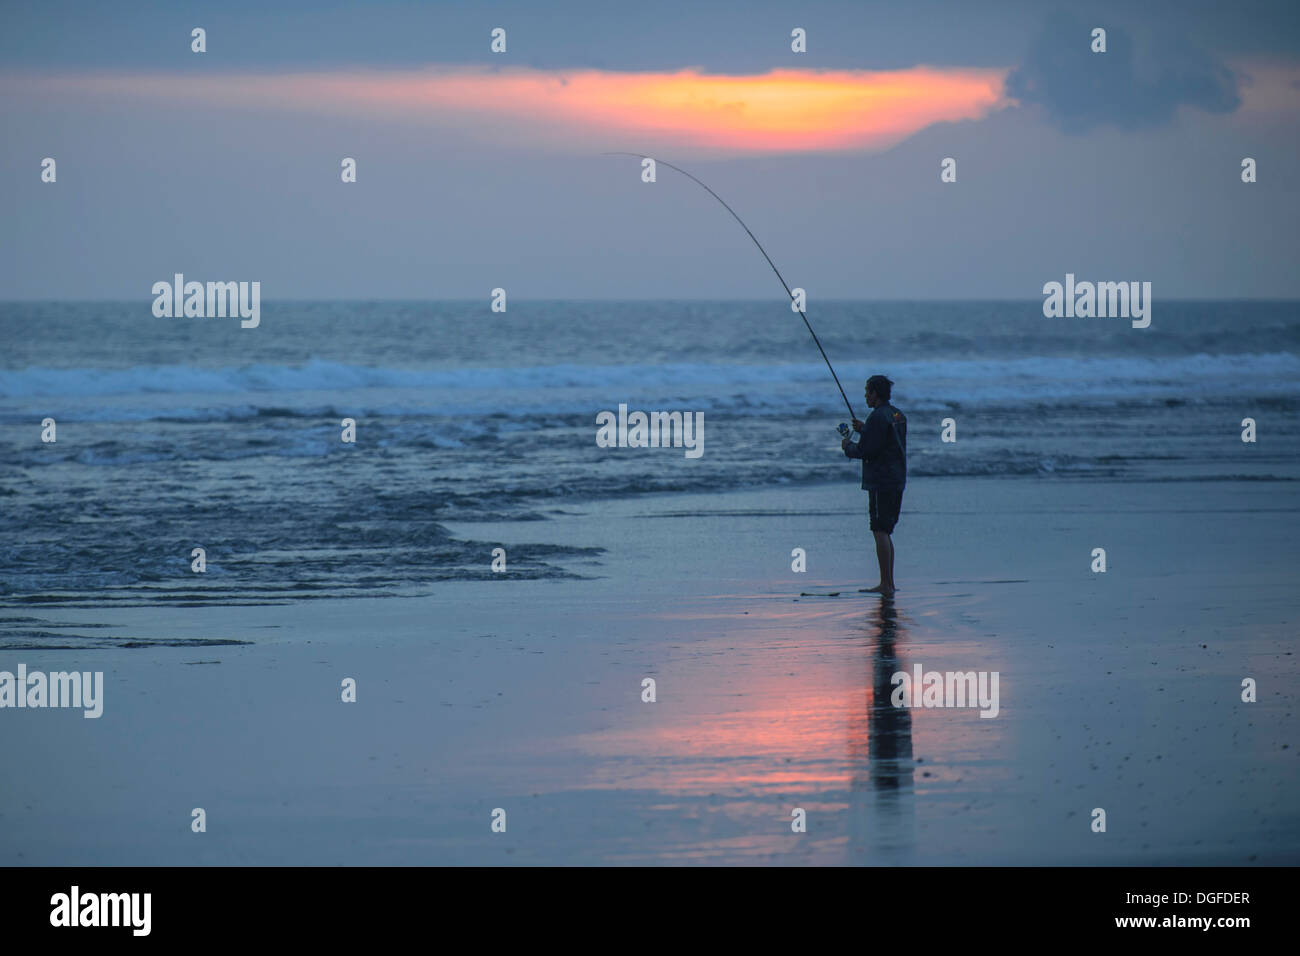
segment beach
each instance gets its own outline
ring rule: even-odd
[[[467,868],[460,883],[541,869],[764,867],[868,868],[875,925],[1033,940],[1162,929],[1201,934],[1283,925],[1281,881],[1300,858],[1300,281],[1294,160],[1300,149],[1300,17],[1296,3],[1209,4],[859,3],[764,4],[228,4],[194,10],[71,2],[58,13],[15,5],[0,39],[3,197],[0,270],[0,848],[7,930],[185,939],[284,935],[301,946],[410,925],[428,895],[415,868]],[[618,926],[663,923],[665,906],[615,883],[582,899]]]
[[[892,602],[854,590],[875,582],[864,495],[850,466],[841,482],[567,502],[543,521],[449,522],[452,539],[559,546],[564,576],[409,582],[403,593],[259,605],[10,607],[65,635],[61,646],[6,646],[0,668],[104,671],[103,716],[91,720],[72,710],[12,710],[4,714],[0,860],[15,865],[1078,864],[1294,864],[1300,861],[1300,755],[1296,704],[1294,484],[1284,480],[1040,481],[919,476],[909,483],[896,536],[898,593]],[[969,707],[893,707],[894,673],[924,671],[998,673],[997,716]],[[1258,702],[1242,702],[1242,679],[1256,680]],[[807,572],[791,571],[793,548],[806,549]],[[1091,571],[1095,547],[1106,548],[1106,573]],[[191,831],[192,809],[205,810],[206,832]],[[356,680],[356,702],[341,700],[344,679]],[[1094,809],[1106,810],[1106,832],[1093,832]],[[506,832],[492,832],[494,810],[505,810]],[[643,701],[644,679],[655,680],[655,702]],[[163,645],[205,639],[248,643]],[[802,808],[807,832],[791,829]]]

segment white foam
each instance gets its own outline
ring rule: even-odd
[[[514,368],[466,368],[388,369],[315,360],[290,366],[260,364],[225,368],[164,366],[105,369],[32,368],[0,374],[0,396],[6,412],[28,414],[32,404],[76,410],[80,418],[124,420],[156,418],[235,419],[257,415],[259,409],[283,408],[294,414],[323,414],[340,407],[390,414],[480,415],[494,412],[567,415],[582,414],[611,401],[634,399],[642,405],[731,409],[739,415],[788,414],[792,411],[833,409],[839,401],[824,365],[817,363],[751,365],[700,363],[602,366],[562,365]],[[897,399],[907,407],[923,408],[965,403],[1044,404],[1072,401],[1100,403],[1177,398],[1195,404],[1232,395],[1300,395],[1300,357],[1288,353],[1166,357],[1045,357],[842,364],[838,371],[851,400],[860,405],[862,380],[871,373],[883,370],[898,382]]]

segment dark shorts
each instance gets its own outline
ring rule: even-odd
[[[891,534],[899,520],[903,491],[902,487],[897,489],[877,490],[869,490],[869,506],[870,530]]]

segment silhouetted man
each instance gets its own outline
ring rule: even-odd
[[[874,375],[866,381],[865,402],[872,410],[866,422],[853,419],[852,426],[861,438],[855,443],[846,437],[841,443],[847,457],[862,459],[862,488],[869,492],[870,528],[874,535],[881,582],[875,587],[860,589],[865,592],[892,595],[895,589],[893,574],[894,550],[891,536],[899,517],[906,478],[906,419],[902,412],[889,403],[893,382],[883,375]]]

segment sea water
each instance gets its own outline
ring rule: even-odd
[[[490,544],[449,534],[446,522],[534,521],[522,539],[545,542],[547,517],[614,497],[784,486],[796,511],[800,485],[860,479],[857,464],[844,458],[834,428],[849,413],[802,323],[783,302],[524,302],[493,314],[484,302],[265,302],[255,330],[221,319],[155,317],[144,297],[135,302],[0,303],[0,602],[9,607],[58,604],[260,602],[427,588],[444,579],[490,578]],[[1044,318],[1040,302],[823,302],[809,313],[859,418],[866,418],[862,382],[880,372],[896,381],[892,401],[909,416],[909,479],[997,476],[1010,481],[1088,481],[1104,496],[1109,482],[1240,478],[1291,482],[1300,476],[1300,310],[1288,302],[1168,302],[1152,325]],[[601,447],[597,414],[621,405],[707,416],[708,450],[694,459],[673,448]],[[597,552],[541,544],[511,549],[509,573],[526,577],[566,576]],[[1256,420],[1257,442],[1241,441],[1244,418]],[[190,571],[195,547],[207,554],[204,574]],[[342,441],[344,418],[355,420],[355,442]],[[56,423],[56,441],[42,442],[43,420]]]

